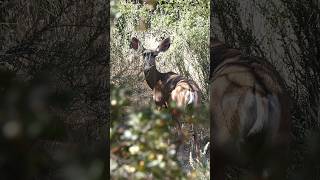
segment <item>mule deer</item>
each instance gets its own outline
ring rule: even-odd
[[[216,39],[211,41],[210,88],[210,106],[211,138],[212,142],[211,155],[213,159],[212,166],[214,180],[221,180],[225,179],[225,168],[227,165],[254,166],[249,176],[252,178],[269,179],[284,179],[285,177],[287,158],[286,154],[289,143],[290,122],[289,99],[283,80],[273,66],[263,59],[256,57],[244,57],[239,50],[225,47],[227,46]]]
[[[136,38],[132,38],[131,44],[130,46],[142,54],[144,61],[144,71],[145,79],[148,85],[153,91],[153,99],[158,107],[164,108],[168,107],[171,101],[174,101],[179,108],[184,108],[189,105],[191,105],[195,108],[198,108],[200,103],[200,90],[197,84],[192,80],[186,78],[173,72],[162,73],[157,70],[156,65],[156,59],[157,55],[161,52],[165,52],[170,46],[170,39],[168,38],[160,42],[158,46],[155,50],[146,49],[142,46],[140,41]],[[178,130],[179,136],[182,140],[183,134],[181,129],[181,125],[179,121],[180,113],[177,109],[173,109],[172,113],[172,117],[176,122],[176,127]],[[197,137],[197,132],[194,132],[194,140],[196,144],[196,154],[198,154],[199,148]]]

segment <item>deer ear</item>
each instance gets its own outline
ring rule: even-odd
[[[130,44],[130,48],[133,48],[134,50],[138,50],[139,46],[140,48],[141,43],[137,38],[133,37]]]
[[[163,41],[161,41],[156,50],[160,52],[164,52],[165,51],[169,48],[171,43],[170,42],[170,38],[168,38],[164,39]]]

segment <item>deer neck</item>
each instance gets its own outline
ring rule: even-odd
[[[145,78],[149,87],[152,89],[154,89],[155,86],[158,81],[161,80],[162,74],[163,73],[160,73],[157,69],[155,65],[151,66],[147,66],[144,68],[144,72]]]

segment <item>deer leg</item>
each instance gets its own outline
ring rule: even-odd
[[[184,135],[182,129],[182,127],[180,121],[181,112],[177,109],[176,108],[172,109],[171,113],[173,121],[174,121],[178,136],[180,142],[181,141],[182,144],[184,137]]]
[[[183,143],[184,138],[184,134],[183,133],[181,124],[179,120],[177,119],[175,119],[175,124],[178,136],[179,139],[177,140],[181,143]]]
[[[193,133],[194,147],[195,152],[197,160],[198,159],[200,158],[200,146],[198,132],[199,132],[198,129],[197,125],[192,125],[193,129]]]
[[[175,141],[176,141],[176,150],[177,154],[179,152],[182,152],[180,151],[183,146],[184,139],[184,135],[183,133],[181,124],[179,120],[178,116],[172,116],[172,118],[174,122],[175,130],[176,128],[177,137]]]

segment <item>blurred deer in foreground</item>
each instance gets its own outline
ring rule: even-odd
[[[249,167],[251,173],[244,179],[285,179],[286,175],[287,159],[287,152],[289,144],[290,124],[289,97],[286,91],[285,84],[283,80],[273,66],[265,60],[257,57],[244,57],[239,50],[225,47],[227,46],[218,40],[211,40],[210,89],[210,106],[211,138],[212,142],[211,155],[213,162],[211,161],[214,180],[222,180],[226,178],[225,167],[229,165],[237,165]]]
[[[143,57],[144,61],[144,73],[146,81],[148,85],[153,91],[153,99],[158,107],[165,108],[169,107],[170,102],[173,101],[175,102],[178,108],[186,108],[188,105],[192,105],[194,108],[198,108],[200,104],[200,90],[197,84],[192,80],[186,78],[173,72],[162,73],[157,70],[156,65],[156,59],[157,55],[161,52],[165,52],[170,46],[170,39],[168,38],[160,42],[158,46],[155,50],[146,49],[142,46],[140,41],[136,38],[132,38],[130,47],[141,53]],[[182,142],[183,136],[180,120],[181,112],[176,108],[174,108],[171,113],[173,119],[176,123],[176,128],[178,131],[179,138]],[[194,125],[194,134],[193,134],[195,145],[195,149],[197,156],[199,153],[199,147],[196,129]]]

